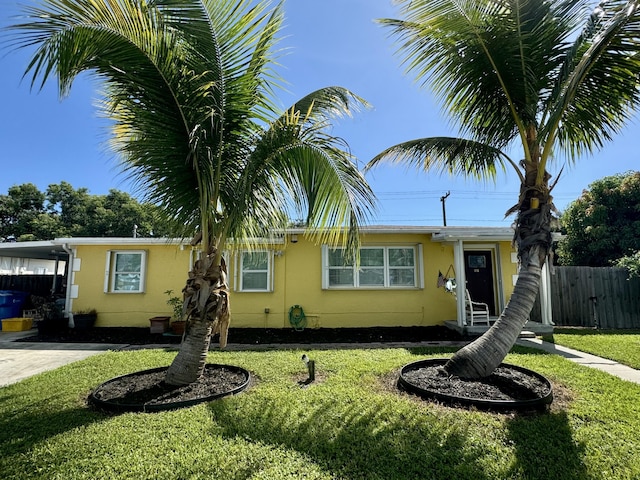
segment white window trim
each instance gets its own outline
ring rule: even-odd
[[[260,250],[251,250],[253,251],[244,250],[237,252],[235,256],[234,281],[234,290],[240,292],[263,293],[273,292],[274,278],[274,250]],[[243,285],[243,253],[260,253],[265,251],[267,254],[267,289],[245,289]]]
[[[146,268],[148,252],[147,250],[108,250],[106,253],[106,263],[103,293],[122,294],[136,294],[145,293],[146,283]],[[138,290],[115,290],[115,256],[119,254],[141,254],[141,260],[140,283]]]
[[[327,290],[409,290],[424,289],[423,260],[423,249],[422,244],[405,245],[401,244],[395,244],[391,245],[369,245],[361,247],[361,249],[384,249],[384,285],[372,285],[360,286],[358,271],[353,265],[354,285],[349,285],[331,286],[329,280],[330,269],[329,262],[329,251],[333,249],[326,245],[322,245],[322,289]],[[389,274],[390,266],[388,260],[388,250],[396,248],[414,248],[414,285],[410,286],[389,284]]]

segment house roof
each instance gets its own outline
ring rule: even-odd
[[[59,238],[49,241],[0,243],[0,256],[45,259],[67,256],[65,248],[77,245],[123,245],[133,246],[169,244],[175,245],[190,244],[186,240],[162,238],[102,237],[78,237],[74,238]],[[509,227],[454,227],[432,226],[406,226],[373,225],[365,226],[360,229],[363,234],[396,234],[400,233],[413,234],[430,234],[434,242],[469,241],[510,241],[513,237],[513,229]],[[292,228],[285,231],[290,234],[301,234],[305,233],[305,228]]]
[[[52,241],[54,244],[71,246],[80,245],[134,245],[172,245],[189,244],[189,240],[184,240],[168,238],[120,237],[70,237],[68,238],[57,238]]]

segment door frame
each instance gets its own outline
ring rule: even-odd
[[[478,243],[469,244],[463,245],[462,260],[465,268],[464,255],[468,252],[476,252],[480,251],[485,252],[489,252],[491,259],[491,283],[493,287],[493,304],[495,308],[495,315],[499,315],[504,307],[504,296],[502,292],[502,274],[500,260],[500,245],[493,243],[482,244]],[[465,274],[465,289],[468,281]]]
[[[505,301],[502,277],[502,269],[499,243],[474,243],[458,240],[454,246],[454,263],[456,267],[456,275],[461,289],[463,285],[466,285],[466,279],[464,257],[464,252],[481,250],[491,252],[493,271],[493,279],[495,303],[497,312],[502,312],[505,305]],[[460,291],[457,296],[457,310],[458,316],[457,321],[458,325],[462,327],[466,323],[465,302],[466,302],[464,292]]]

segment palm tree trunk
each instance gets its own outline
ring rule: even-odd
[[[473,342],[459,350],[445,365],[445,369],[449,374],[464,378],[481,378],[490,375],[500,364],[514,345],[522,329],[527,322],[538,293],[541,279],[542,264],[534,260],[538,258],[542,247],[536,245],[530,250],[532,261],[526,266],[521,268],[513,293],[503,312],[493,326],[484,334]]]
[[[511,297],[504,310],[491,328],[479,338],[456,352],[444,367],[449,374],[464,378],[474,379],[488,376],[500,365],[515,343],[520,333],[527,322],[539,291],[542,268],[551,248],[551,209],[550,198],[538,208],[519,213],[515,236],[518,247],[521,265],[518,278]]]
[[[183,318],[187,319],[184,336],[178,354],[168,369],[165,378],[165,382],[171,385],[187,385],[198,380],[204,371],[212,334],[220,333],[220,348],[226,347],[230,315],[229,300],[229,292],[226,273],[226,267],[223,261],[217,266],[214,253],[206,258],[195,263],[183,292],[184,297]]]
[[[212,330],[211,324],[206,318],[189,322],[188,327],[186,327],[184,337],[179,350],[178,354],[167,371],[165,378],[165,382],[171,385],[187,385],[196,381],[201,376],[206,364],[207,355],[209,348]]]

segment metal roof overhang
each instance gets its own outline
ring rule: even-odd
[[[360,233],[365,234],[427,234],[432,235],[432,240],[442,242],[442,241],[469,240],[500,240],[509,241],[513,239],[514,230],[510,227],[455,227],[433,226],[400,226],[378,225],[360,226]],[[304,234],[307,229],[300,227],[294,227],[283,230],[283,233],[294,234]]]
[[[0,257],[11,257],[37,259],[54,260],[56,257],[63,258],[69,257],[63,245],[54,243],[54,241],[34,241],[32,242],[16,242],[0,243]]]

